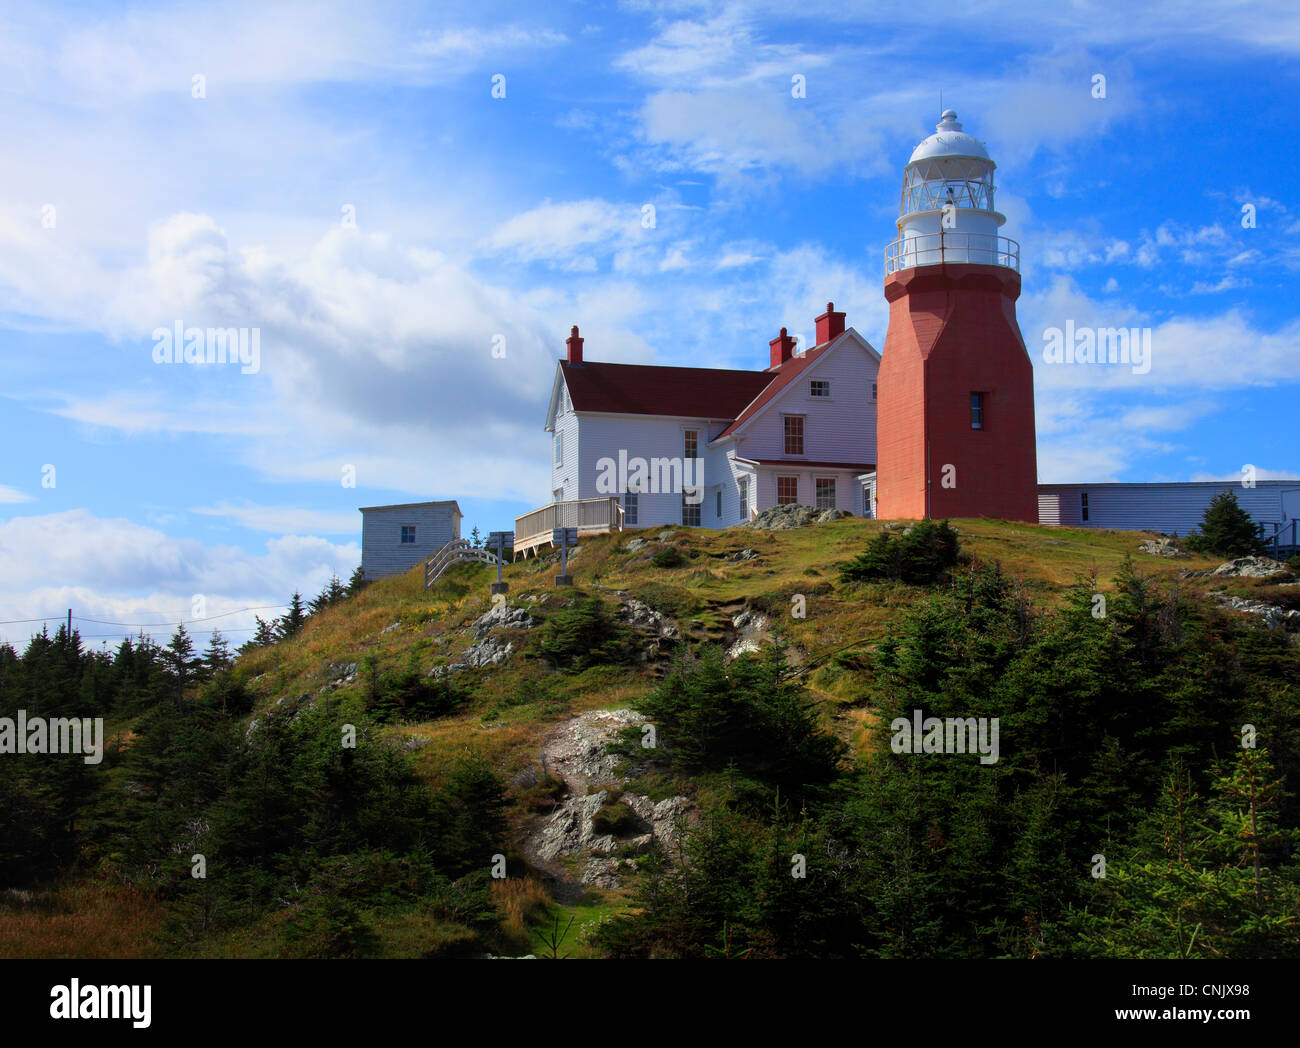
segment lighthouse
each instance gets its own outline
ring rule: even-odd
[[[1032,366],[1018,326],[1015,305],[1020,293],[1019,244],[998,233],[1006,218],[994,209],[994,163],[983,144],[963,130],[954,110],[946,110],[934,132],[916,147],[904,171],[896,239],[886,248],[884,290],[889,306],[889,322],[878,379],[877,464],[877,515],[883,518],[991,517],[1038,523],[1037,480]]]

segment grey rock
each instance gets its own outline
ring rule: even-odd
[[[1214,576],[1223,576],[1265,578],[1277,575],[1285,575],[1289,577],[1290,573],[1286,568],[1266,557],[1250,556],[1235,559],[1220,565],[1210,573]]]
[[[626,543],[625,548],[628,552],[638,553],[649,547],[649,542],[642,538],[635,538],[630,540]]]
[[[749,561],[758,559],[759,554],[753,548],[745,548],[733,554],[728,558],[732,561],[737,562]]]
[[[389,633],[397,629],[401,626],[400,620],[394,622],[379,632],[381,636]]]
[[[1300,611],[1287,609],[1261,601],[1244,598],[1224,593],[1216,593],[1212,595],[1219,604],[1232,610],[1259,616],[1270,630],[1280,628],[1289,632],[1300,631]]]
[[[732,619],[732,626],[739,631],[735,640],[727,650],[726,655],[727,659],[734,659],[745,653],[757,651],[760,647],[769,623],[768,617],[757,610],[746,607]]]
[[[622,621],[636,627],[652,630],[659,636],[669,639],[676,639],[679,635],[678,629],[671,619],[634,597],[619,593],[622,603],[617,616]]]
[[[1139,551],[1153,555],[1172,558],[1185,558],[1189,555],[1179,548],[1173,540],[1168,538],[1163,538],[1154,540],[1148,540],[1141,543],[1136,547]]]
[[[532,629],[541,621],[535,618],[526,610],[521,607],[511,605],[505,601],[500,601],[471,624],[476,638],[481,640],[489,631],[496,628]]]
[[[665,542],[669,540],[675,533],[675,529],[669,529],[660,532],[658,536],[658,541]]]
[[[744,525],[759,530],[786,530],[807,525],[818,519],[823,513],[833,511],[819,511],[813,507],[800,505],[781,505],[769,508]]]

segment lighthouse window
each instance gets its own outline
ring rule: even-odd
[[[974,430],[982,430],[984,427],[984,394],[977,392],[971,392],[971,428]]]

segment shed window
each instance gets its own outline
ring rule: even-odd
[[[1080,494],[1080,503],[1081,521],[1087,522],[1090,518],[1089,516],[1088,495],[1086,492]]]
[[[403,525],[401,528],[401,536],[400,540],[401,544],[414,544],[416,540],[416,526],[412,525]]]

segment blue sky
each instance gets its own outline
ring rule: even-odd
[[[778,327],[806,333],[829,298],[877,349],[885,342],[881,252],[893,236],[903,164],[948,105],[998,161],[998,205],[1022,251],[1021,327],[1035,364],[1041,481],[1235,478],[1248,462],[1264,477],[1294,477],[1300,211],[1294,165],[1300,14],[1292,4],[982,4],[973,16],[955,4],[851,5],[811,2],[793,19],[780,4],[565,5],[79,4],[6,11],[0,45],[0,362],[0,621],[63,614],[112,622],[170,623],[202,610],[239,642],[256,607],[314,590],[359,562],[359,505],[457,497],[471,526],[497,530],[548,497],[548,447],[542,427],[553,368],[571,324],[580,324],[590,359],[761,368]],[[1066,325],[1151,329],[1152,370],[1045,364],[1043,331]],[[259,329],[260,369],[155,364],[153,331],[182,324]],[[0,636],[22,641],[31,624],[7,623]],[[124,630],[83,623],[96,642]]]

